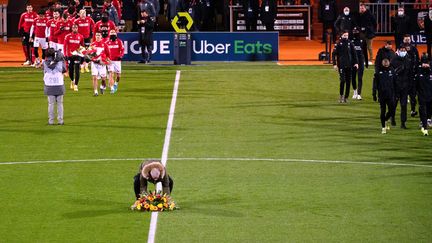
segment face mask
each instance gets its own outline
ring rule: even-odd
[[[103,17],[101,18],[102,22],[106,23],[107,21],[108,23],[108,17]]]
[[[432,16],[432,11],[429,11],[429,16]]]
[[[401,16],[405,15],[404,14],[404,12],[402,11],[398,11],[398,15]]]
[[[350,12],[348,11],[344,11],[344,13],[347,17],[348,16]]]
[[[400,57],[405,57],[407,53],[406,51],[400,51],[399,54]]]
[[[118,38],[117,37],[116,35],[110,35],[110,40],[114,41]]]

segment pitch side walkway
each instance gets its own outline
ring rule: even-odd
[[[280,43],[279,60],[278,64],[283,65],[323,65],[324,61],[318,61],[318,55],[320,52],[325,50],[325,45],[316,40],[291,40],[286,37],[280,37]],[[20,67],[24,60],[24,56],[22,52],[21,41],[17,38],[13,38],[6,42],[0,41],[0,67]],[[374,58],[378,49],[383,46],[385,40],[393,40],[393,37],[379,37],[374,39],[373,44]],[[426,47],[423,45],[418,46],[420,53],[426,51]]]

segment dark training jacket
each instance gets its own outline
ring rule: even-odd
[[[391,60],[391,66],[394,70],[396,75],[395,81],[396,85],[396,90],[398,91],[407,90],[411,87],[411,83],[415,81],[413,80],[412,79],[413,75],[412,74],[412,66],[411,61],[407,53],[407,56],[403,57],[397,56]]]
[[[351,68],[356,64],[358,64],[358,60],[354,45],[351,40],[346,40],[340,39],[335,45],[335,47],[332,54],[333,61],[333,65],[337,65],[340,68]]]
[[[395,98],[395,74],[393,69],[389,68],[385,69],[384,68],[380,71],[374,74],[373,85],[373,96],[376,96],[377,90],[378,92],[378,96],[380,100],[391,99]]]
[[[417,92],[419,100],[423,101],[428,102],[432,100],[432,74],[430,68],[429,68],[425,70],[422,68],[420,68],[420,71],[416,79],[417,88]]]

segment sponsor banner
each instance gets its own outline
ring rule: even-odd
[[[424,18],[429,16],[428,15],[428,9],[408,9],[406,11],[410,18],[411,24],[412,29],[411,30],[413,34],[411,36],[412,43],[417,45],[422,44],[426,44],[426,38],[424,32]]]
[[[264,61],[262,60],[274,61],[278,61],[279,43],[279,37],[277,32],[243,32],[239,33],[231,32],[191,32],[192,42],[192,61]],[[154,61],[174,61],[174,32],[154,32],[154,41],[152,59]],[[125,48],[125,55],[123,60],[128,61],[137,61],[141,60],[141,48],[139,42],[139,37],[138,33],[119,33],[118,36],[123,41]]]

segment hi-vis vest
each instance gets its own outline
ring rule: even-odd
[[[53,70],[48,68],[48,72],[47,70],[44,74],[44,82],[46,86],[57,86],[64,85],[64,78],[62,73],[55,69]]]

